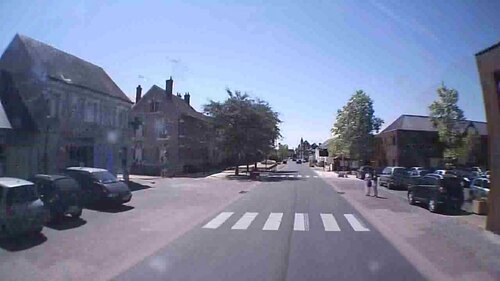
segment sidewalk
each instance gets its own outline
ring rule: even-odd
[[[431,213],[423,206],[410,206],[405,197],[395,191],[379,187],[379,198],[364,196],[364,181],[332,177],[333,172],[324,172],[315,168],[314,171],[319,175],[353,206],[425,276],[430,280],[500,280],[500,236],[484,230],[484,223],[485,217],[472,214],[457,215],[435,214]]]

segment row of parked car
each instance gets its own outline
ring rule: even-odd
[[[104,169],[84,167],[68,167],[60,174],[54,175],[38,174],[26,180],[17,178],[0,177],[0,237],[7,237],[25,233],[37,233],[41,232],[45,223],[50,222],[56,222],[64,216],[68,215],[74,218],[79,218],[82,214],[83,207],[103,203],[114,205],[119,205],[130,201],[132,197],[129,187],[108,171]]]
[[[435,212],[452,209],[459,210],[464,202],[464,188],[470,188],[469,192],[470,198],[484,197],[488,195],[490,186],[489,177],[489,172],[483,172],[477,167],[457,169],[426,169],[422,167],[386,167],[382,170],[378,171],[369,166],[363,166],[358,169],[356,174],[357,178],[364,179],[366,174],[371,174],[379,186],[384,186],[390,189],[399,188],[406,189],[409,203],[413,205],[418,202],[426,204],[431,212]]]

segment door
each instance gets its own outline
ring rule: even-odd
[[[424,183],[424,179],[422,178],[416,180],[412,188],[413,192],[413,195],[415,199],[422,200],[423,196],[423,192],[422,191]]]
[[[421,180],[421,184],[419,186],[419,197],[426,202],[427,202],[432,198],[435,196],[435,191],[437,191],[438,186],[438,179],[433,177],[428,176],[424,176]]]

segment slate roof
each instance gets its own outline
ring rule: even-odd
[[[391,131],[395,130],[418,131],[437,132],[437,129],[433,125],[429,116],[411,115],[402,115],[383,130],[380,134]],[[459,121],[456,126],[456,129],[463,132],[471,125],[476,128],[480,135],[487,135],[487,124],[488,123],[484,122],[466,120],[462,121]]]
[[[177,97],[174,93],[172,96],[172,101],[179,114],[185,115],[194,118],[204,121],[209,121],[210,117],[196,111],[196,110],[186,103],[184,99]],[[162,95],[166,96],[165,90],[156,85],[153,85],[144,95],[144,97],[149,94],[154,92],[158,92],[161,96]],[[143,100],[142,98],[139,102]]]
[[[9,46],[16,46],[17,43],[24,47],[30,58],[33,75],[42,75],[41,79],[48,77],[70,84],[82,87],[132,103],[132,102],[126,95],[114,82],[102,68],[98,66],[46,44],[26,36],[17,34]],[[16,67],[10,66],[3,62],[0,67],[8,70]],[[16,54],[20,56],[24,54],[20,49]],[[12,60],[11,63],[16,63]]]

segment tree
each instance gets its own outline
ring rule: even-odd
[[[438,98],[429,107],[431,119],[432,123],[437,129],[440,142],[445,146],[443,158],[450,160],[455,161],[459,156],[463,146],[464,134],[457,127],[459,121],[465,120],[464,113],[457,105],[459,97],[458,92],[454,89],[449,89],[443,84],[437,90]]]
[[[218,144],[225,153],[228,161],[236,166],[235,174],[238,175],[239,171],[239,165],[243,163],[246,164],[259,161],[274,149],[275,140],[281,137],[279,126],[281,122],[277,112],[273,111],[270,105],[266,102],[260,99],[252,99],[248,94],[226,89],[229,97],[223,102],[211,101],[204,106],[204,112],[213,118],[215,128],[218,133]]]
[[[278,145],[278,159],[281,160],[286,159],[288,156],[288,145],[282,145],[281,143],[279,144]]]
[[[358,90],[349,100],[343,108],[338,110],[336,120],[331,131],[335,138],[330,145],[329,150],[332,154],[342,154],[353,159],[357,159],[365,161],[370,159],[373,149],[373,134],[378,132],[383,123],[382,119],[374,116],[373,101],[364,91]]]

